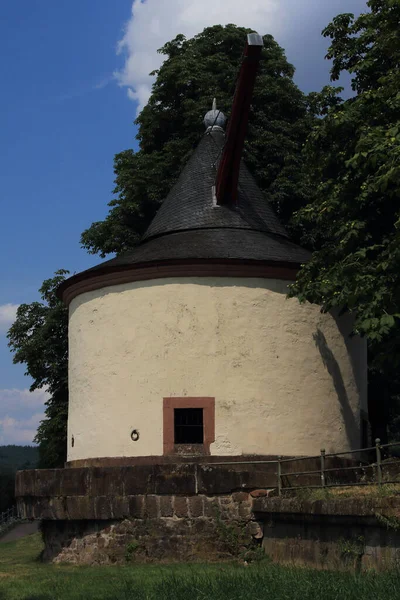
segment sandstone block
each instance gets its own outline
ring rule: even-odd
[[[154,490],[156,494],[165,495],[185,494],[187,495],[194,494],[196,490],[196,482],[195,473],[196,465],[176,464],[174,465],[160,465],[154,466]]]
[[[176,496],[174,500],[174,512],[177,517],[182,518],[188,517],[188,506],[187,497],[181,496]]]
[[[172,506],[173,497],[171,496],[161,496],[160,499],[160,516],[163,517],[172,517],[173,515],[173,504]]]
[[[277,495],[277,490],[275,489],[258,489],[250,491],[250,497],[255,498],[272,497]]]
[[[248,530],[250,535],[255,539],[262,539],[264,534],[263,533],[263,525],[261,522],[255,521],[251,521],[248,525]]]
[[[73,469],[64,469],[56,470],[61,478],[61,495],[66,496],[70,496],[89,495],[90,476],[89,470],[84,468],[75,468]],[[95,494],[90,494],[91,495],[97,495]]]
[[[112,518],[118,519],[130,516],[129,515],[129,501],[128,497],[124,496],[114,496],[110,498],[111,508],[111,512]]]
[[[130,496],[128,502],[129,500],[129,516],[132,518],[143,519],[145,515],[145,497],[142,495],[136,495],[134,496]]]
[[[191,518],[195,518],[202,517],[204,514],[204,500],[202,496],[191,496],[193,497],[189,497],[189,513]]]
[[[240,518],[247,519],[251,518],[252,511],[251,506],[249,503],[244,502],[239,504],[238,510],[239,516]]]
[[[33,505],[33,515],[36,519],[41,518],[48,520],[53,519],[53,512],[48,498],[39,498],[34,498]]]
[[[110,519],[111,514],[110,505],[110,499],[106,496],[101,496],[94,499],[96,519],[102,520],[106,520]]]
[[[214,497],[210,498],[206,497],[204,497],[204,516],[214,518],[219,514],[219,507],[218,498]]]
[[[49,469],[47,470],[35,470],[35,496],[43,496],[47,497],[52,496],[61,496],[61,479],[62,469]]]
[[[65,509],[67,514],[67,518],[71,520],[78,520],[91,519],[95,517],[95,514],[93,504],[93,499],[86,496],[72,496],[64,499],[65,505]]]
[[[235,502],[247,502],[248,500],[248,493],[246,492],[241,492],[236,492],[232,494],[232,500]]]
[[[155,493],[154,474],[154,467],[150,465],[142,465],[139,467],[126,467],[124,471],[124,494],[130,496]]]
[[[159,518],[160,514],[159,513],[159,509],[158,496],[152,495],[147,495],[145,498],[145,503],[146,507],[145,510],[145,514],[147,518],[154,519]]]
[[[52,508],[53,515],[53,519],[59,520],[58,519],[62,520],[66,518],[65,510],[66,506],[65,499],[62,497],[55,497],[50,499],[50,503]],[[88,518],[94,518],[94,511],[92,506],[92,509]]]
[[[232,502],[232,496],[220,496],[219,498],[219,502],[220,506],[231,506]]]

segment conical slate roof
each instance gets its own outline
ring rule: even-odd
[[[287,234],[244,164],[242,163],[240,174],[238,208],[233,208],[226,206],[214,206],[212,189],[215,182],[217,164],[224,144],[225,136],[222,130],[217,129],[206,133],[203,137],[176,184],[162,205],[144,236],[143,241],[154,237],[177,231],[222,228],[258,231],[275,234],[288,238]]]
[[[219,128],[213,128],[205,134],[181,174],[177,182],[161,206],[138,247],[101,264],[88,271],[118,266],[188,259],[233,259],[242,260],[301,264],[309,259],[310,253],[289,240],[288,235],[247,168],[242,161],[239,180],[238,207],[217,206],[212,194],[219,160],[225,137],[224,132]]]
[[[169,265],[186,265],[186,273],[190,271],[190,264],[236,264],[257,266],[268,265],[289,268],[293,274],[301,264],[309,260],[310,253],[291,241],[254,179],[242,161],[240,169],[237,206],[217,205],[214,193],[215,179],[226,135],[220,127],[209,127],[181,174],[177,182],[164,201],[138,246],[134,249],[73,276],[61,284],[58,291],[60,298],[72,286],[75,290],[72,295],[79,293],[78,288],[85,281],[92,281],[85,289],[94,289],[101,286],[99,277],[108,276],[112,286],[112,273],[130,272],[150,267],[153,278],[161,275],[161,267]],[[140,279],[141,274],[134,276]]]

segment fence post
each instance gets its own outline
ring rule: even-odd
[[[381,452],[380,441],[381,441],[378,437],[375,441],[376,449],[376,454],[377,474],[377,481],[378,485],[382,485],[382,473],[381,456]]]
[[[278,459],[278,463],[277,467],[278,471],[278,495],[281,496],[282,494],[282,489],[281,470],[281,458],[279,455]]]
[[[321,449],[321,485],[324,489],[325,485],[325,453],[326,453],[325,449]]]

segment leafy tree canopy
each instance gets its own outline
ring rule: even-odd
[[[65,279],[69,272],[64,270],[59,270],[52,279],[45,280],[40,290],[42,301],[19,305],[16,320],[8,332],[9,346],[14,353],[13,363],[26,364],[26,372],[33,380],[31,391],[41,388],[47,388],[51,398],[46,402],[45,418],[40,424],[34,441],[39,444],[39,467],[62,467],[66,459],[66,429],[68,406],[68,310],[56,296],[56,288]]]
[[[355,96],[344,102],[336,101],[314,127],[306,148],[310,177],[316,188],[315,199],[297,213],[296,219],[305,233],[305,241],[317,249],[311,260],[301,271],[291,293],[303,301],[307,300],[321,305],[325,311],[337,307],[355,315],[355,331],[368,337],[373,345],[385,341],[384,352],[375,353],[375,357],[384,360],[396,348],[394,355],[400,359],[398,328],[400,313],[400,120],[400,3],[396,0],[369,0],[368,5],[370,11],[356,19],[350,14],[341,14],[322,33],[332,41],[326,58],[333,59],[332,80],[337,80],[344,70],[352,73],[352,84]]]
[[[33,446],[5,445],[0,446],[0,473],[6,470],[9,470],[13,472],[25,468],[29,468],[26,466],[30,464],[30,468],[35,468],[38,462],[38,451],[37,447]]]
[[[165,198],[204,131],[203,116],[211,108],[212,98],[217,97],[218,106],[228,117],[232,103],[236,80],[248,30],[232,25],[218,26],[208,28],[189,40],[181,34],[158,50],[165,58],[163,65],[155,72],[156,78],[149,101],[137,118],[139,151],[127,150],[116,155],[114,165],[116,186],[114,192],[118,196],[109,203],[110,211],[105,221],[95,223],[82,234],[82,244],[90,253],[98,253],[102,256],[112,252],[119,253],[134,246],[145,231],[161,202]],[[293,211],[305,204],[311,192],[306,179],[303,175],[301,149],[310,129],[310,120],[306,98],[293,82],[294,67],[288,63],[283,50],[269,34],[264,39],[264,48],[255,90],[245,152],[246,161],[262,188],[266,192],[285,221],[289,219]]]

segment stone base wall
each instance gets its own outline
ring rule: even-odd
[[[400,567],[400,500],[396,497],[371,498],[352,498],[309,502],[285,498],[258,499],[253,502],[254,515],[263,522],[263,536],[262,547],[270,559],[281,564],[310,567],[319,569],[360,571],[371,570],[382,571]]]
[[[373,519],[344,517],[329,515],[322,516],[309,515],[305,517],[293,514],[290,520],[283,516],[271,519],[264,527],[263,549],[272,560],[281,564],[286,564],[331,570],[340,570],[363,571],[372,569],[382,571],[398,567],[400,563],[400,532],[383,527],[379,520]]]
[[[46,547],[44,556],[46,560],[84,564],[96,564],[131,561],[168,561],[217,560],[233,556],[251,560],[252,552],[259,551],[261,545],[270,558],[277,562],[325,568],[387,569],[400,561],[400,496],[386,497],[371,494],[354,498],[336,497],[315,501],[291,497],[276,497],[274,464],[263,465],[188,465],[184,464],[78,468],[23,471],[16,474],[16,494],[20,513],[25,519],[40,519]]]
[[[122,520],[42,520],[42,532],[45,544],[44,560],[48,561],[81,564],[108,564],[112,563],[160,561],[200,561],[221,560],[240,556],[244,558],[261,542],[257,523],[252,520],[250,494],[243,492],[239,492],[219,497],[193,496],[159,496],[153,495],[137,497],[135,510],[131,518]]]

